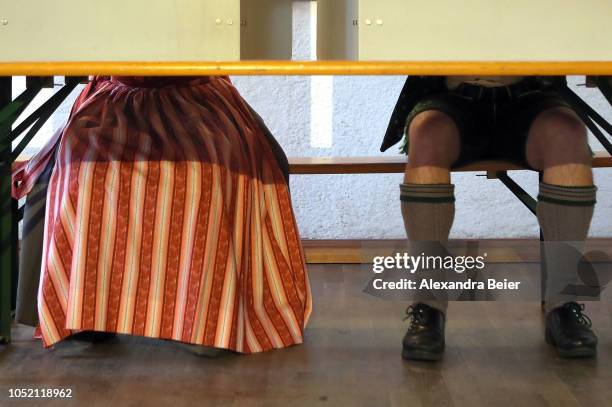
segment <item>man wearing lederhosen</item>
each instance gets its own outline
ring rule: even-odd
[[[454,187],[450,179],[450,169],[480,159],[500,159],[514,162],[544,173],[539,188],[537,216],[545,240],[549,242],[578,242],[586,240],[596,200],[596,190],[593,181],[586,126],[553,85],[565,82],[563,78],[507,77],[409,77],[397,103],[381,149],[384,151],[404,138],[402,149],[408,156],[404,182],[400,187],[401,209],[409,242],[446,242],[454,219],[455,205]],[[546,339],[562,357],[590,357],[596,354],[597,340],[583,306],[577,303],[575,296],[561,294],[560,290],[549,289],[546,298]],[[402,355],[405,359],[436,360],[441,358],[445,345],[444,333],[447,305],[446,299],[416,299],[407,311],[411,323],[404,338]],[[549,263],[557,266],[548,270],[549,279],[555,286],[573,272],[551,258]]]

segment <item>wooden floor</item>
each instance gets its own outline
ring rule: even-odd
[[[51,350],[43,350],[39,342],[30,340],[31,330],[22,326],[15,330],[16,338],[10,346],[0,347],[0,406],[166,406],[498,406],[579,406],[612,406],[612,308],[609,303],[592,303],[587,307],[601,342],[597,360],[561,360],[543,341],[542,315],[537,303],[453,303],[450,308],[445,359],[440,363],[405,362],[400,357],[400,346],[405,324],[401,321],[405,304],[381,300],[362,294],[364,278],[355,266],[326,266],[310,266],[316,309],[307,331],[305,345],[285,350],[247,357],[229,355],[216,359],[198,358],[166,342],[122,337],[111,343],[96,345],[66,342]],[[8,400],[8,388],[73,388],[74,400]]]

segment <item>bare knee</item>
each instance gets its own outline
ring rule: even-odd
[[[553,136],[564,137],[568,136],[574,138],[582,139],[586,138],[587,132],[586,127],[582,121],[571,109],[563,107],[558,107],[545,110],[536,117],[532,126],[532,130],[537,130],[543,133],[552,135]]]
[[[569,165],[574,164],[589,165],[591,159],[588,147],[587,129],[579,117],[571,109],[561,107],[546,110],[535,119],[530,130],[527,143],[527,159],[530,165],[537,169],[543,170],[555,166]]]
[[[417,115],[411,122],[408,129],[409,155],[408,163],[409,167],[433,166],[434,167],[449,168],[457,160],[460,149],[459,132],[456,125],[452,119],[444,113],[437,111],[427,111]]]

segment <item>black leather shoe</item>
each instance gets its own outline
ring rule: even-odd
[[[403,345],[402,358],[409,360],[437,361],[441,359],[444,351],[445,343],[444,331],[445,327],[445,315],[440,311],[427,305],[419,303],[409,306],[406,311],[407,317],[410,321],[410,325],[406,334],[403,340]]]
[[[568,358],[593,357],[596,355],[598,341],[597,337],[591,329],[591,320],[583,313],[584,309],[584,304],[579,304],[575,302],[569,302],[555,309],[546,315],[546,325],[545,336],[546,342],[554,346],[561,357]]]

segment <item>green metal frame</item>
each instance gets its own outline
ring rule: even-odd
[[[16,278],[18,271],[18,227],[19,215],[18,202],[11,197],[12,183],[12,165],[19,155],[26,147],[43,125],[78,84],[80,80],[67,77],[66,84],[34,112],[13,129],[14,123],[36,96],[45,84],[46,78],[27,78],[26,90],[12,101],[12,77],[1,77],[0,82],[0,343],[10,342],[11,334],[12,310],[14,306],[16,283]],[[26,131],[25,135],[15,148],[12,147],[13,142]]]
[[[596,82],[597,86],[602,93],[605,97],[610,105],[612,105],[612,76],[608,77],[600,77],[596,78]]]
[[[507,171],[498,171],[493,174],[490,174],[489,178],[494,179],[498,179],[533,215],[537,217],[537,200],[528,193],[508,175]],[[541,228],[539,232],[540,248],[540,264],[541,300],[542,310],[544,310],[545,306],[546,285],[548,273],[545,251],[544,238]],[[539,181],[542,182],[543,177],[543,173],[539,171]]]
[[[13,246],[13,205],[10,197],[11,183],[11,166],[9,159],[10,143],[6,142],[7,127],[10,131],[12,123],[11,119],[18,111],[18,104],[11,104],[12,95],[11,78],[1,77],[0,82],[0,197],[0,343],[10,341],[11,316],[12,276],[15,260]]]

